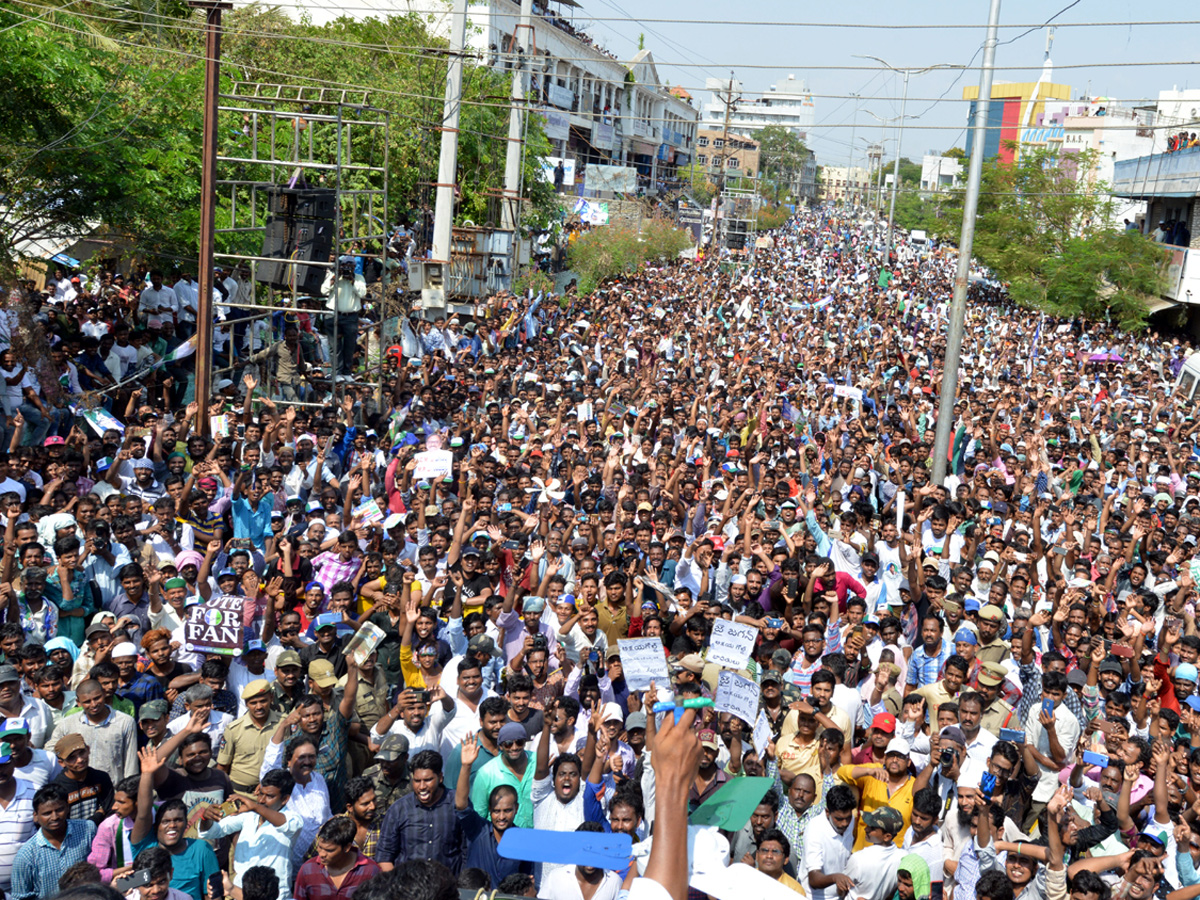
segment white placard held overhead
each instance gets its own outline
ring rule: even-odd
[[[724,671],[719,674],[717,690],[714,701],[714,708],[719,712],[729,712],[748,724],[754,723],[757,718],[760,695],[759,687],[756,683],[733,672]]]
[[[656,637],[643,638],[621,639],[618,644],[623,673],[628,687],[634,691],[643,691],[649,689],[651,680],[655,681],[657,686],[670,688],[670,678],[662,641]]]
[[[734,669],[741,669],[745,668],[751,656],[758,633],[756,626],[737,623],[719,618],[714,620],[706,661],[718,666]]]

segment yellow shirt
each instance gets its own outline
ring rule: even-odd
[[[406,687],[415,690],[429,689],[429,686],[425,682],[421,669],[414,661],[412,647],[401,645],[399,655],[401,668]]]
[[[902,849],[905,832],[909,829],[911,817],[915,779],[910,776],[900,788],[889,795],[889,789],[886,782],[872,775],[868,775],[855,779],[850,776],[855,765],[842,765],[837,771],[837,776],[841,781],[858,789],[860,796],[859,814],[856,824],[856,838],[853,850],[857,851],[867,846],[866,827],[861,813],[871,812],[880,807],[889,806],[899,812],[903,819],[904,827],[894,838],[894,844]]]
[[[806,744],[798,739],[797,731],[798,713],[793,711],[788,713],[781,728],[780,737],[776,744],[776,756],[781,769],[793,775],[806,774],[813,778],[815,784],[819,785],[823,782],[819,754],[819,739],[815,738]]]

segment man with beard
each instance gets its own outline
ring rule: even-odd
[[[499,731],[508,720],[509,703],[502,697],[489,697],[478,706],[480,728],[475,734],[479,741],[477,758],[472,768],[472,780],[487,762],[499,755],[499,748],[497,742]],[[452,784],[457,784],[458,771],[461,766],[461,744],[457,744],[445,757],[444,775],[447,780],[453,778]]]
[[[754,865],[754,856],[764,834],[770,829],[775,829],[780,806],[779,794],[771,788],[763,797],[752,813],[750,819],[742,829],[730,836],[730,860],[743,862],[749,865]]]
[[[910,829],[905,835],[903,846],[905,852],[918,854],[928,864],[930,877],[930,900],[941,900],[943,884],[943,844],[938,826],[942,803],[937,791],[931,787],[924,787],[914,795]]]
[[[442,759],[435,751],[425,750],[414,755],[409,766],[413,791],[392,805],[382,823],[377,859],[384,871],[391,871],[399,863],[414,860],[430,860],[439,862],[456,874],[461,868],[464,842],[462,825],[456,813],[454,791],[444,787],[442,776]]]
[[[516,723],[508,722],[501,728],[497,740],[501,754],[485,764],[476,777],[472,778],[469,768],[478,752],[478,742],[472,738],[469,744],[464,740],[459,780],[456,784],[456,791],[466,786],[470,793],[470,801],[479,820],[485,819],[489,813],[495,789],[502,784],[510,785],[516,794],[513,825],[523,828],[531,827],[533,820],[532,804],[529,800],[534,770],[525,746],[527,739],[524,727]]]
[[[855,841],[855,853],[875,842],[869,841],[866,815],[879,807],[889,807],[902,821],[901,826],[892,830],[892,838],[899,842],[908,828],[914,792],[925,784],[909,774],[909,743],[902,738],[893,738],[888,745],[883,766],[840,766],[836,776],[844,783],[855,786],[861,795],[860,807],[861,811]],[[926,773],[932,773],[927,767]]]
[[[407,739],[400,735],[389,735],[384,740],[374,756],[376,762],[362,774],[373,783],[377,819],[381,821],[393,803],[412,791],[408,770],[409,745]]]
[[[192,714],[180,734],[165,743],[158,751],[160,760],[168,760],[177,748],[179,753],[179,768],[169,769],[165,766],[156,771],[154,777],[158,795],[162,800],[181,799],[188,808],[189,817],[201,803],[220,805],[235,791],[229,775],[221,769],[212,766],[212,739],[204,730],[207,718],[202,712]]]
[[[515,825],[520,814],[521,798],[517,788],[507,782],[497,784],[490,789],[485,799],[487,816],[482,815],[473,807],[468,794],[472,792],[470,770],[478,755],[479,741],[475,735],[466,735],[462,745],[462,762],[455,791],[455,806],[468,843],[464,867],[479,868],[487,873],[493,884],[499,884],[507,876],[516,873],[533,874],[533,866],[529,862],[505,859],[498,852],[498,844],[507,830]],[[517,739],[524,754],[525,729],[514,723],[510,723],[500,730],[502,740],[506,729],[517,729]],[[476,782],[477,789],[482,784],[482,780]],[[526,794],[525,803],[530,803]],[[496,760],[505,759],[506,754]]]
[[[365,775],[353,778],[347,783],[345,794],[346,804],[345,813],[355,825],[356,829],[354,841],[364,854],[373,858],[377,850],[381,824],[383,819],[383,812],[378,807],[375,786],[371,779]]]
[[[271,682],[272,707],[284,716],[290,714],[297,704],[306,694],[306,686],[304,682],[304,667],[299,653],[294,650],[283,650],[278,656],[275,663],[275,681]],[[294,612],[296,632],[299,633],[299,618]]]

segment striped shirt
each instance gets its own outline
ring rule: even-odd
[[[35,831],[33,812],[32,799],[36,789],[33,784],[21,778],[15,778],[16,790],[13,800],[8,804],[7,809],[0,808],[0,890],[7,894],[11,889],[12,872],[14,861],[22,845],[28,841]]]

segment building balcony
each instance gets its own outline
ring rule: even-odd
[[[1189,198],[1200,196],[1200,146],[1167,153],[1161,153],[1115,162],[1112,183],[1112,194],[1118,197],[1134,199],[1145,199],[1157,197]]]

